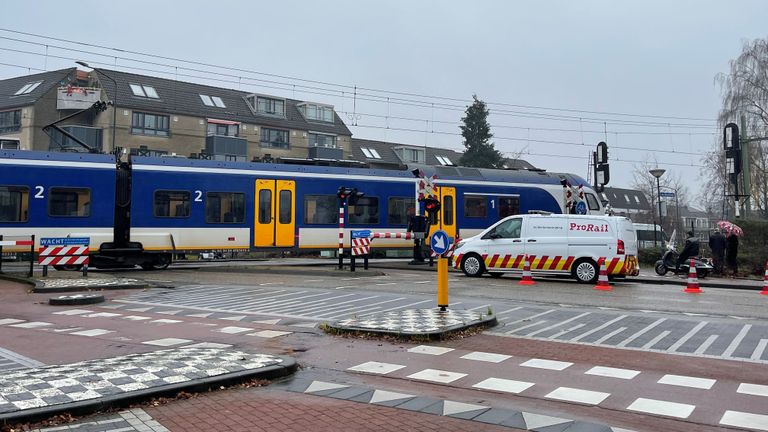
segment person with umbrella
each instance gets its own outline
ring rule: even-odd
[[[726,221],[720,221],[717,226],[726,231],[726,254],[725,258],[727,267],[730,272],[732,277],[736,276],[738,266],[737,261],[738,249],[739,241],[738,237],[743,234],[743,230],[733,223]]]

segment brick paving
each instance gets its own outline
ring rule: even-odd
[[[367,405],[335,399],[310,396],[267,388],[257,389],[237,389],[206,394],[191,399],[174,401],[166,405],[144,409],[152,418],[171,431],[219,431],[223,432],[278,431],[320,432],[329,431],[387,431],[398,432],[407,430],[428,431],[463,431],[512,432],[521,430],[482,424],[476,422],[407,411],[394,408]]]

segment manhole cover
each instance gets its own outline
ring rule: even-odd
[[[105,301],[104,296],[100,294],[77,294],[73,295],[67,295],[49,298],[49,305],[82,305],[100,303]]]

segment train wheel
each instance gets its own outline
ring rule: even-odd
[[[162,254],[155,257],[152,261],[143,263],[140,265],[142,269],[146,271],[155,270],[164,270],[170,265],[171,261],[171,254]]]

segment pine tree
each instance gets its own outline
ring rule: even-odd
[[[459,162],[461,166],[488,168],[503,168],[505,159],[501,153],[495,149],[494,145],[490,140],[493,136],[490,130],[490,126],[487,119],[489,112],[484,102],[473,95],[474,101],[472,105],[468,106],[462,119],[464,125],[460,126],[464,140],[464,145],[466,149]]]

